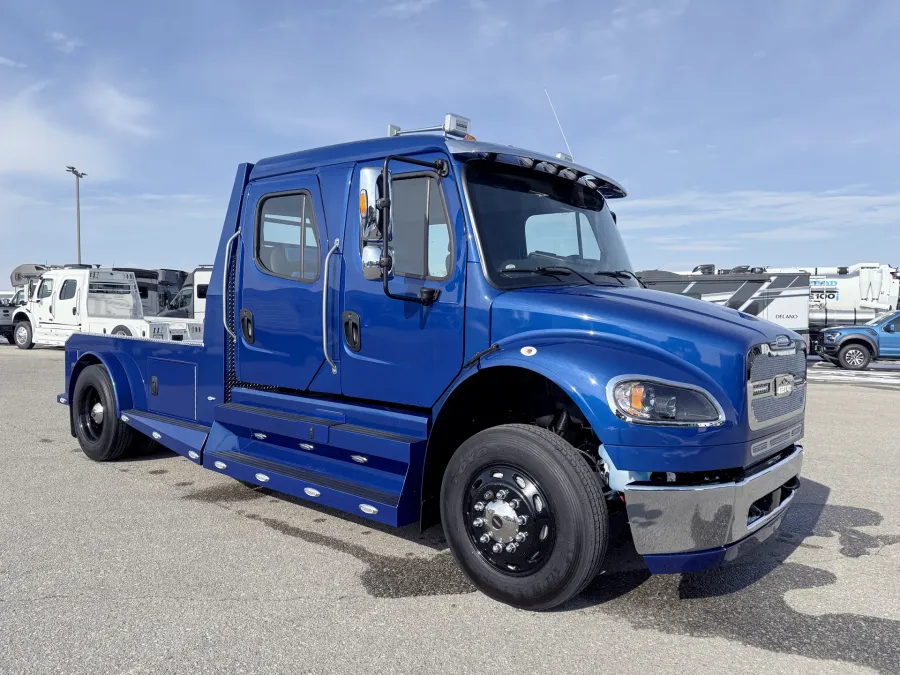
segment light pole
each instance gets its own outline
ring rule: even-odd
[[[81,265],[80,223],[80,179],[88,174],[80,172],[73,166],[67,166],[65,171],[72,173],[76,179],[76,216],[77,238],[77,263]]]

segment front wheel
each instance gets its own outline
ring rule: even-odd
[[[120,458],[133,440],[133,430],[116,417],[115,399],[110,379],[106,369],[100,365],[87,366],[80,374],[76,382],[71,403],[76,435],[83,451],[87,457],[95,461],[108,461]]]
[[[608,523],[606,505],[597,477],[576,449],[556,435],[544,429],[526,425],[505,425],[487,429],[466,440],[452,457],[443,478],[440,505],[445,534],[456,562],[477,588],[494,599],[524,609],[537,610],[550,609],[576,596],[598,573],[606,550]]]
[[[29,321],[21,321],[15,326],[14,337],[16,346],[21,349],[26,350],[32,349],[34,345],[33,340],[33,333],[31,325]]]
[[[871,353],[867,347],[859,344],[851,344],[842,348],[839,354],[839,361],[841,366],[846,369],[853,370],[865,370],[871,361]]]

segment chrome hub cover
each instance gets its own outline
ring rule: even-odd
[[[90,412],[90,416],[92,421],[97,425],[101,425],[103,421],[104,410],[103,405],[99,402],[95,403]]]
[[[510,504],[501,500],[495,500],[486,505],[484,510],[485,532],[491,536],[494,541],[506,544],[514,541],[519,531],[517,512]]]

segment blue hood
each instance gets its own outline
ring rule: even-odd
[[[602,340],[611,338],[652,352],[658,360],[668,362],[667,367],[683,368],[705,382],[718,383],[736,404],[741,405],[746,381],[746,356],[753,345],[773,342],[779,334],[801,340],[799,335],[783,327],[729,308],[675,294],[632,287],[583,286],[562,286],[510,291],[495,298],[491,312],[491,343],[525,334],[544,333],[551,336],[555,331],[580,331],[589,339]],[[626,362],[621,368],[633,373]]]

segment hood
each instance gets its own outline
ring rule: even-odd
[[[611,335],[658,347],[712,375],[721,369],[734,369],[735,356],[740,354],[741,371],[747,354],[754,345],[774,342],[778,336],[787,336],[794,341],[802,339],[799,335],[783,327],[733,309],[676,294],[633,287],[581,286],[561,286],[510,291],[498,296],[493,303],[491,319],[491,341],[495,342],[525,332],[547,330],[581,330],[594,335]]]

